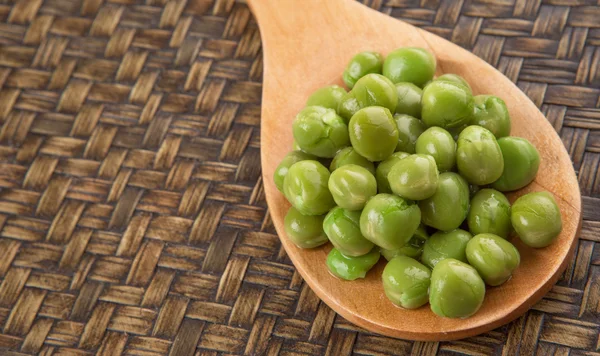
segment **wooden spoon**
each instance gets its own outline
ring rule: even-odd
[[[581,199],[577,180],[569,156],[556,132],[537,108],[518,87],[490,65],[467,51],[437,36],[385,15],[350,0],[247,0],[259,24],[263,45],[264,67],[261,131],[261,151],[263,182],[270,213],[285,250],[301,275],[316,294],[335,311],[350,321],[373,332],[414,340],[447,340],[467,337],[493,329],[518,317],[537,302],[549,291],[565,268],[581,225]],[[372,50],[385,54],[401,46],[416,46],[426,48],[434,53],[438,60],[437,74],[456,73],[464,77],[471,85],[475,94],[493,94],[505,99],[512,118],[512,135],[528,138],[537,148],[541,156],[541,164],[536,180],[527,187],[508,196],[512,201],[526,192],[546,190],[553,193],[560,207],[563,221],[563,232],[551,246],[541,249],[533,249],[523,245],[517,237],[512,240],[521,253],[521,264],[511,280],[499,287],[488,287],[482,308],[472,317],[465,319],[447,319],[436,316],[427,306],[414,310],[405,310],[394,306],[384,295],[381,281],[382,261],[363,279],[350,282],[337,279],[328,272],[325,261],[331,246],[308,250],[299,249],[287,238],[284,229],[284,217],[289,207],[285,198],[276,188],[272,179],[275,168],[292,146],[291,123],[313,90],[329,84],[342,84],[341,75],[350,58],[359,51]]]

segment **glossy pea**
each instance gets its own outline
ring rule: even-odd
[[[468,218],[468,222],[469,230],[474,234],[491,233],[506,239],[511,231],[510,210],[510,203],[506,197],[499,191],[492,189],[483,189],[478,191],[471,200]]]
[[[467,262],[466,253],[466,248],[467,244],[472,237],[471,233],[460,229],[447,232],[443,232],[439,231],[435,233],[428,239],[424,245],[421,257],[421,261],[432,269],[441,261],[448,258],[452,258],[463,262]]]
[[[485,283],[474,268],[463,262],[453,259],[447,259],[437,264],[435,268],[432,270],[429,301],[432,311],[438,316],[450,318],[466,318],[476,313],[480,308],[483,302],[485,295]]]
[[[417,200],[427,199],[435,193],[438,186],[439,173],[435,161],[431,156],[415,154],[401,160],[394,165],[388,174],[388,178],[391,189],[394,193],[406,199]]]
[[[395,84],[396,89],[398,97],[398,101],[395,112],[398,114],[405,114],[417,118],[421,118],[421,103],[422,89],[415,85],[411,83],[405,82],[400,82]]]
[[[351,91],[342,97],[338,107],[338,113],[347,124],[351,119],[360,109],[372,106],[379,106],[387,108],[391,113],[395,112],[398,101],[397,93],[394,84],[385,77],[378,74],[367,74],[359,80]]]
[[[336,114],[335,110],[317,106],[309,106],[302,110],[296,117],[292,125],[294,139],[303,151],[319,157],[329,158],[334,157],[337,151],[349,145],[348,128],[341,117]]]
[[[290,207],[284,219],[284,228],[287,236],[295,245],[301,248],[312,248],[317,247],[326,243],[328,239],[323,229],[323,225],[324,215],[319,215],[313,216],[303,215],[296,209],[294,207]]]
[[[337,152],[330,165],[330,171],[333,172],[338,168],[350,164],[354,164],[362,167],[366,169],[373,174],[375,173],[375,168],[374,164],[359,154],[351,147],[347,147]]]
[[[380,253],[375,249],[364,255],[356,257],[352,257],[344,255],[338,249],[333,248],[327,256],[326,264],[330,272],[335,276],[341,279],[348,280],[355,280],[359,278],[364,278],[369,270],[377,263],[380,257]]]
[[[393,166],[399,161],[404,158],[410,156],[410,154],[403,152],[395,152],[389,157],[383,161],[378,164],[375,175],[376,180],[379,193],[392,193],[388,179],[388,175]]]
[[[381,253],[389,262],[393,257],[401,255],[406,256],[417,259],[421,256],[423,249],[425,243],[429,237],[424,227],[421,224],[418,228],[407,244],[402,247],[398,249],[390,250],[380,248]]]
[[[399,151],[409,153],[415,153],[415,148],[417,139],[426,129],[422,121],[414,117],[404,114],[394,114],[394,120],[398,129],[398,142],[395,151]]]
[[[337,112],[343,119],[346,124],[348,124],[351,118],[357,111],[361,109],[360,104],[359,106],[357,99],[350,93],[346,93],[342,98],[339,104]]]
[[[320,106],[332,109],[337,111],[342,98],[347,92],[341,87],[336,85],[330,85],[318,89],[309,96],[305,106]]]
[[[405,82],[409,82],[421,87],[433,78],[436,68],[436,58],[427,50],[422,48],[412,47],[404,47],[395,50],[388,54],[383,64],[383,75],[390,79],[393,83]]]
[[[342,76],[344,82],[349,89],[352,89],[358,80],[367,74],[374,73],[381,74],[382,71],[383,59],[382,55],[376,52],[366,51],[354,55],[348,64]]]
[[[326,213],[336,205],[328,188],[328,182],[330,175],[329,170],[320,163],[313,160],[304,160],[293,164],[289,169],[285,177],[283,190],[284,194],[288,200],[301,214],[308,215],[321,215]]]
[[[394,113],[398,102],[397,90],[394,84],[387,78],[379,74],[368,74],[358,80],[350,93],[357,101],[359,108],[365,108],[371,106],[379,106],[387,108],[390,112]]]
[[[504,164],[503,155],[499,145],[494,136],[490,131],[482,127],[473,125],[468,127],[460,134],[457,145],[457,163],[458,171],[470,184],[483,185],[489,184],[500,178],[504,169]]]
[[[462,77],[456,74],[451,73],[447,73],[440,76],[434,79],[434,81],[444,81],[462,85],[466,87],[466,89],[467,87],[469,92],[473,92],[468,82]]]
[[[443,231],[449,231],[458,228],[466,218],[469,210],[469,190],[467,182],[459,174],[452,172],[447,172],[440,174],[436,191],[432,196],[418,203],[422,214],[422,222],[427,225]]]
[[[351,211],[338,207],[334,207],[327,215],[323,221],[322,228],[333,245],[346,256],[361,256],[366,254],[373,249],[374,244],[365,238],[360,231],[360,211]]]
[[[469,264],[475,268],[487,285],[496,286],[503,284],[512,276],[513,271],[517,268],[520,263],[520,255],[515,246],[497,235],[484,233],[474,236],[468,243],[466,249],[466,254]]]
[[[414,259],[406,256],[397,256],[390,260],[387,264],[382,273],[383,288],[386,295],[391,302],[401,307],[408,309],[415,309],[420,307],[428,302],[429,297],[428,293],[430,285],[431,270]]]
[[[371,161],[381,161],[389,157],[394,151],[397,145],[398,139],[398,131],[390,112],[387,108],[376,106],[361,109],[353,116],[349,124],[349,131],[350,141],[357,153]]]
[[[562,222],[560,210],[552,194],[548,192],[534,192],[522,196],[515,201],[511,209],[511,219],[512,225],[518,235],[523,242],[530,247],[539,248],[545,247],[551,244],[558,236],[562,229]]]
[[[417,205],[412,204],[397,196],[388,194],[378,194],[369,200],[366,205],[361,214],[360,223],[361,232],[363,236],[378,246],[387,249],[397,249],[403,247],[409,241],[416,231],[420,223],[421,214]]]
[[[328,187],[337,205],[348,210],[362,210],[368,199],[377,194],[377,184],[374,175],[370,173],[367,169],[357,165],[349,164],[341,167],[334,171],[331,175],[328,182]]]
[[[473,108],[472,93],[464,86],[453,82],[443,81],[433,81],[424,88],[421,101],[422,109],[421,119],[427,127],[438,126],[447,129],[459,127],[465,124],[469,121]]]
[[[445,172],[450,170],[454,167],[456,160],[456,143],[449,132],[439,127],[431,127],[422,133],[418,138],[416,142],[415,149],[416,153],[432,156],[435,160],[439,172]]]
[[[279,191],[283,192],[284,179],[287,174],[290,167],[295,163],[304,160],[312,160],[316,159],[316,157],[301,151],[295,150],[288,153],[276,168],[274,174],[273,178],[276,186]]]
[[[538,171],[540,163],[540,157],[536,148],[527,139],[516,137],[504,137],[498,140],[498,144],[502,153],[504,165],[504,170],[502,174],[496,181],[492,183],[492,187],[501,191],[511,191],[523,188],[534,180]]]
[[[469,123],[473,125],[478,125],[491,131],[497,139],[510,135],[511,127],[511,119],[505,102],[501,98],[491,95],[478,95],[473,98],[473,102],[474,104],[472,116]]]

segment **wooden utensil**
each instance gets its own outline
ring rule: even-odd
[[[261,154],[264,190],[272,219],[286,252],[304,279],[316,294],[335,311],[350,321],[373,332],[414,340],[445,340],[463,338],[490,330],[517,318],[537,302],[549,291],[565,268],[581,224],[581,199],[577,179],[568,154],[556,132],[537,108],[517,86],[490,65],[467,51],[437,36],[385,15],[350,0],[247,0],[258,22],[262,39],[264,64],[261,129]],[[521,264],[511,280],[499,287],[488,287],[483,307],[472,317],[460,320],[437,317],[427,306],[414,310],[405,310],[394,306],[384,295],[380,276],[385,263],[381,262],[364,279],[350,282],[337,279],[328,272],[325,261],[331,246],[308,250],[299,249],[286,237],[283,223],[289,204],[275,186],[272,178],[275,168],[292,146],[291,122],[313,90],[329,84],[342,84],[341,75],[350,58],[359,51],[372,50],[386,55],[393,49],[404,46],[414,46],[426,48],[434,53],[437,59],[437,74],[456,73],[464,77],[471,85],[475,94],[493,94],[505,99],[512,118],[512,135],[528,138],[537,148],[541,156],[541,164],[536,180],[527,187],[509,196],[511,202],[526,192],[545,190],[553,193],[560,207],[563,221],[563,232],[551,246],[541,249],[528,248],[517,238],[512,239],[521,254]]]

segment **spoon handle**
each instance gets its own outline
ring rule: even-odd
[[[297,21],[305,23],[310,20],[309,15],[312,16],[321,12],[324,8],[337,7],[342,0],[329,0],[325,1],[319,0],[247,0],[248,5],[258,21],[262,26],[266,22],[272,23],[274,22],[281,26],[288,28],[293,28],[298,25]]]
[[[302,36],[306,34],[314,34],[317,28],[322,27],[327,27],[331,22],[335,21],[335,14],[343,12],[343,8],[351,1],[345,0],[246,0],[258,23],[261,30],[261,37],[268,42],[272,35],[280,39],[289,36]]]

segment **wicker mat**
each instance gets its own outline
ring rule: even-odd
[[[577,170],[584,199],[583,228],[575,255],[560,281],[545,298],[518,320],[491,332],[456,342],[424,343],[393,339],[365,332],[334,313],[305,285],[282,249],[269,218],[260,175],[261,42],[257,27],[246,5],[232,0],[0,0],[0,355],[238,355],[425,355],[461,353],[471,355],[597,355],[599,351],[600,305],[600,5],[594,0],[370,0],[367,5],[426,29],[462,45],[501,70],[539,106],[562,137]]]

